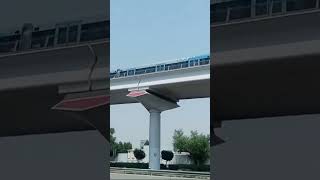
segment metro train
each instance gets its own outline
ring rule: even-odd
[[[206,65],[210,64],[210,55],[203,55],[199,56],[196,56],[188,58],[184,58],[174,62],[164,63],[157,64],[145,67],[134,68],[125,70],[120,70],[120,69],[114,72],[110,73],[110,79],[123,77],[139,75],[151,73],[166,71],[174,70],[178,69],[187,68],[198,66]]]
[[[246,19],[251,18],[255,18],[271,16],[285,14],[296,13],[302,11],[307,11],[319,9],[320,5],[319,4],[319,0],[307,0],[309,1],[301,0],[218,0],[212,1],[211,6],[211,23],[217,24],[223,23],[227,23],[231,21],[237,21]]]
[[[24,24],[22,28],[15,31],[14,33],[0,36],[0,53],[7,53],[27,50],[31,49],[35,49],[48,48],[60,46],[76,44],[84,42],[100,40],[109,38],[110,25],[109,21],[104,19],[98,20],[94,20],[86,21],[82,20],[72,21],[55,24],[50,27],[38,27],[31,24]]]

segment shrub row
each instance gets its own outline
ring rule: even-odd
[[[132,163],[116,162],[111,162],[110,165],[110,167],[115,167],[130,168],[135,168],[144,169],[148,169],[148,163]]]

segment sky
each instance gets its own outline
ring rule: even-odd
[[[110,56],[111,60],[110,64],[111,70],[122,69],[161,62],[179,58],[205,54],[209,54],[210,50],[210,17],[209,0],[164,0],[158,1],[152,0],[111,0],[110,4],[111,34]],[[165,149],[172,150],[172,136],[175,129],[183,129],[187,135],[192,130],[196,130],[200,133],[209,134],[210,118],[210,98],[203,99],[183,100],[179,102],[179,108],[163,112],[161,116],[161,150]],[[149,114],[145,108],[140,104],[128,104],[124,105],[112,105],[110,111],[111,117],[110,124],[112,128],[115,128],[117,141],[128,141],[132,143],[134,147],[138,147],[141,140],[148,139],[149,118]]]

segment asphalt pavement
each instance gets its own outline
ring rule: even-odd
[[[111,179],[112,180],[129,180],[133,179],[148,180],[179,180],[196,180],[193,178],[186,178],[172,177],[156,176],[143,175],[125,174],[110,173]]]

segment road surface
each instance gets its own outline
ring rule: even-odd
[[[122,174],[110,173],[111,180],[124,180],[137,179],[141,180],[145,179],[146,180],[151,180],[155,179],[155,180],[159,179],[164,180],[192,180],[195,178],[184,178],[172,177],[156,176],[140,175],[126,174]]]

